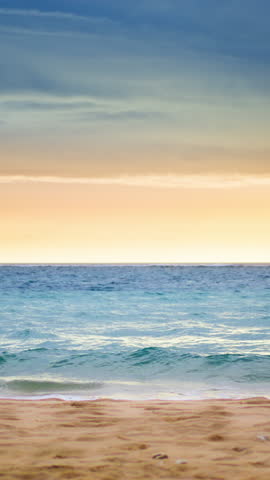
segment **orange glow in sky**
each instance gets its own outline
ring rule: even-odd
[[[269,246],[270,240],[269,204],[270,200],[269,186],[238,187],[213,189],[205,188],[167,188],[108,185],[92,185],[25,182],[27,183],[1,184],[0,197],[0,227],[1,235],[0,262],[98,262],[158,262],[270,262]]]

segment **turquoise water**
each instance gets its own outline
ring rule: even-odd
[[[0,397],[39,398],[46,396],[65,398],[164,398],[175,399],[221,397],[240,397],[252,395],[270,395],[270,266],[227,265],[213,266],[200,265],[188,266],[180,265],[110,266],[2,265],[0,271]]]

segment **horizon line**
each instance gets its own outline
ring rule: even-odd
[[[270,266],[270,261],[262,262],[250,262],[246,261],[242,262],[216,262],[211,262],[0,262],[0,266],[39,266],[82,266],[119,266],[137,266],[135,265],[144,266],[179,266],[183,265],[192,266],[201,266],[199,265],[211,266],[250,265],[261,265]]]

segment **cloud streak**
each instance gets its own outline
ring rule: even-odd
[[[83,32],[63,30],[53,30],[35,29],[31,28],[11,27],[10,26],[6,27],[0,26],[0,33],[5,34],[24,35],[39,36],[45,36],[52,37],[56,36],[70,38],[76,37],[77,38],[94,38],[98,35],[90,32]]]
[[[232,176],[212,175],[168,175],[150,175],[134,176],[104,177],[72,177],[50,176],[35,176],[13,175],[4,175],[0,176],[0,184],[26,184],[30,183],[43,184],[54,184],[71,185],[73,184],[82,185],[135,187],[150,188],[173,189],[229,189],[255,187],[270,187],[270,176],[260,176],[236,175]]]
[[[112,23],[112,21],[104,17],[93,17],[81,15],[73,13],[57,11],[44,11],[37,9],[18,9],[0,8],[0,15],[16,16],[27,17],[33,17],[52,18],[66,20],[73,20],[87,22],[97,22],[102,23],[107,22]]]

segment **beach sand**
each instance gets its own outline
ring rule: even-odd
[[[82,402],[53,400],[40,401],[0,400],[0,479],[44,480],[51,479],[83,479],[122,480],[129,479],[236,480],[270,480],[270,400],[262,398],[253,398],[242,400],[210,400],[169,402],[165,401],[124,401],[102,400]]]

